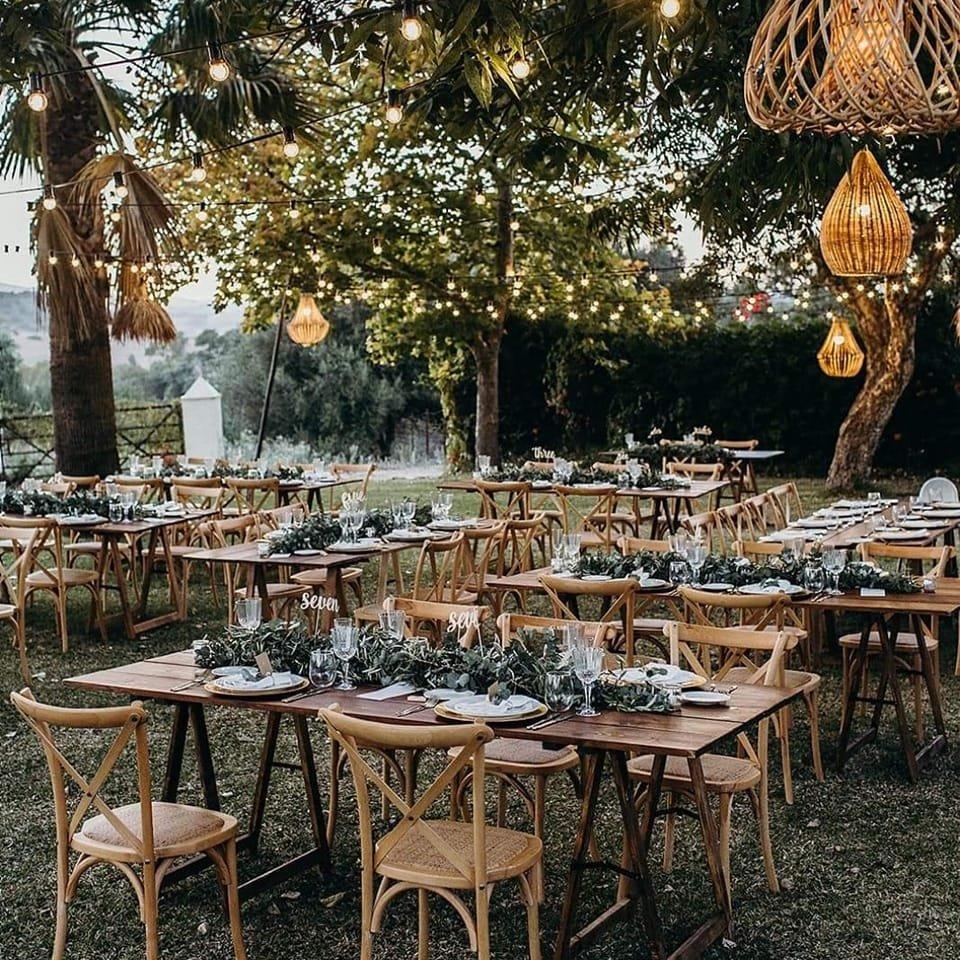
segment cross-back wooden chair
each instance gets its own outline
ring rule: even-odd
[[[418,897],[418,958],[426,960],[429,949],[429,894],[437,895],[452,905],[466,926],[471,948],[481,960],[490,959],[489,910],[493,886],[506,879],[518,878],[527,915],[530,960],[540,960],[538,902],[534,886],[543,846],[539,838],[520,832],[486,825],[484,805],[485,746],[493,739],[493,731],[485,725],[425,726],[382,724],[349,717],[334,709],[320,709],[330,735],[348,757],[357,796],[361,853],[361,935],[360,960],[371,960],[374,935],[379,932],[386,908],[397,895],[414,890]],[[411,802],[397,794],[360,752],[364,744],[390,750],[457,750],[438,776]],[[458,777],[467,772],[473,776],[472,819],[464,822],[428,817],[433,805],[454,788]],[[378,841],[374,836],[369,788],[379,791],[397,812],[397,822]],[[472,914],[462,895],[472,890],[476,907]],[[381,882],[376,894],[373,889],[378,876]]]
[[[646,551],[658,553],[664,553],[669,552],[670,546],[668,541],[637,537],[627,536],[619,538],[616,545],[619,551],[624,555],[628,555]]]
[[[735,502],[739,502],[745,494],[757,494],[756,478],[750,461],[745,461],[734,456],[726,463],[724,472],[726,477],[730,482],[731,494]],[[757,449],[759,442],[756,438],[746,440],[714,440],[716,445],[729,451],[751,451]]]
[[[62,651],[69,652],[67,600],[70,591],[78,588],[89,593],[91,605],[88,629],[96,622],[103,640],[108,640],[102,607],[101,574],[99,569],[81,569],[68,566],[65,561],[61,528],[56,521],[48,518],[6,516],[3,521],[5,526],[14,530],[39,530],[34,542],[30,560],[23,567],[26,578],[24,599],[28,601],[32,594],[39,591],[49,592],[53,598]]]
[[[203,853],[211,860],[226,894],[235,960],[245,960],[236,863],[236,819],[221,812],[175,803],[153,802],[149,763],[146,710],[140,700],[122,707],[65,708],[38,703],[28,688],[10,695],[13,705],[39,739],[47,762],[53,787],[57,846],[57,885],[54,960],[62,960],[66,950],[69,904],[74,900],[82,875],[101,862],[118,868],[134,889],[145,930],[147,960],[159,958],[158,909],[159,890],[168,871],[176,859]],[[114,734],[94,775],[86,776],[68,756],[60,731],[93,732],[105,737]],[[130,747],[135,753],[137,802],[115,808],[104,797],[104,790],[119,778],[118,763]],[[71,813],[71,793],[80,793]],[[72,855],[78,856],[71,869]]]
[[[61,479],[55,480],[47,480],[40,483],[39,489],[44,492],[60,498],[65,498],[74,492],[76,488],[72,482]]]
[[[355,488],[351,486],[351,491],[358,494],[361,498],[366,498],[371,478],[377,467],[374,463],[354,463],[341,462],[330,464],[328,468],[331,475],[338,479],[344,479],[357,484]],[[335,516],[338,512],[338,506],[344,487],[338,486],[329,488],[329,513]]]
[[[719,523],[716,511],[708,511],[684,517],[680,522],[680,527],[693,537],[701,539],[711,552],[716,550],[722,554],[726,554],[726,544]]]
[[[679,592],[684,604],[685,620],[689,623],[705,626],[716,626],[719,619],[723,626],[736,626],[755,630],[789,634],[800,648],[806,640],[806,631],[790,618],[791,609],[789,597],[782,593],[757,596],[738,594],[717,594],[682,585]],[[818,693],[821,683],[820,675],[807,671],[790,669],[785,659],[782,685],[801,691],[809,719],[812,766],[817,780],[824,781],[820,742]],[[775,732],[779,741],[785,800],[790,805],[794,801],[789,733],[791,722],[791,710],[787,708],[775,718]],[[760,666],[758,661],[743,657],[744,662],[730,666],[721,678],[733,683],[748,682],[753,670]]]
[[[43,531],[37,527],[14,527],[0,524],[0,541],[6,545],[0,553],[0,588],[4,602],[0,603],[0,620],[10,623],[14,629],[13,644],[17,651],[21,675],[28,684],[33,680],[27,657],[25,629],[27,576],[34,562],[34,557]],[[6,523],[6,517],[0,523]]]
[[[901,569],[906,568],[935,579],[943,578],[948,564],[955,553],[954,548],[947,546],[918,547],[867,541],[860,545],[861,558],[866,561],[895,561],[891,565]],[[896,656],[904,670],[913,671],[911,681],[913,688],[916,736],[919,742],[923,741],[923,682],[919,646],[916,633],[912,631],[899,631],[895,643]],[[931,658],[935,682],[940,686],[939,617],[916,617],[923,632],[924,644]],[[852,665],[860,644],[859,632],[841,635],[838,641],[841,650],[843,687],[846,691]],[[869,683],[869,666],[871,658],[883,654],[878,632],[871,631],[868,641],[866,654],[867,662],[862,673],[861,695],[866,696]],[[960,651],[958,651],[956,669],[960,674]]]
[[[138,502],[156,502],[164,499],[165,486],[163,477],[147,477],[115,476],[111,482],[122,491],[131,490],[136,493]]]
[[[601,547],[608,551],[619,534],[624,532],[620,523],[620,530],[615,513],[616,484],[592,487],[554,484],[553,499],[559,513],[563,532],[567,534],[581,533],[583,548]]]
[[[531,483],[524,481],[488,481],[477,478],[474,483],[480,497],[481,517],[500,520],[511,519],[526,519],[530,517]]]
[[[482,625],[491,615],[491,609],[484,605],[434,602],[402,597],[393,598],[394,610],[403,611],[406,616],[406,635],[410,637],[422,636],[425,630],[430,639],[438,643],[451,628],[451,620],[460,620],[464,625],[459,634],[458,639],[461,645],[470,648],[476,643]]]
[[[451,537],[441,540],[427,540],[422,545],[417,559],[411,593],[413,599],[452,603],[476,603],[477,596],[466,588],[465,538],[463,532],[459,531]]]
[[[626,666],[632,666],[636,660],[634,616],[636,581],[631,578],[613,579],[606,581],[588,581],[545,574],[540,577],[541,586],[551,604],[555,617],[571,620],[582,620],[578,609],[580,597],[595,598],[600,601],[600,622],[620,624]]]
[[[722,679],[742,661],[746,663],[749,675],[743,683],[782,686],[784,654],[797,642],[787,633],[673,623],[665,627],[672,664],[686,668],[707,679]],[[701,759],[707,793],[717,796],[719,804],[719,837],[721,861],[729,892],[730,880],[730,844],[733,798],[738,793],[749,793],[758,820],[760,844],[768,885],[773,892],[779,892],[779,883],[774,862],[769,823],[768,772],[769,716],[759,722],[754,742],[746,732],[737,735],[739,756],[704,754]],[[665,836],[664,869],[669,871],[672,866],[678,796],[690,796],[693,790],[687,764],[680,758],[667,758],[663,784],[668,812]],[[647,785],[651,780],[653,756],[642,756],[627,762],[630,775]],[[721,652],[720,668],[714,672],[711,664],[702,662],[697,651],[705,649]],[[755,668],[751,657],[760,654],[766,658],[762,666]]]
[[[804,515],[803,504],[796,483],[791,481],[770,488],[765,492],[774,499],[771,505],[777,527],[787,527],[792,519],[796,519]]]
[[[764,532],[762,528],[758,528],[756,514],[743,502],[727,504],[716,511],[716,517],[720,534],[731,545],[737,541],[745,539],[754,540]]]
[[[778,541],[743,540],[733,544],[733,554],[755,561],[762,561],[772,557],[782,555],[784,544]],[[804,541],[804,552],[809,553],[813,543]]]
[[[235,504],[241,514],[258,514],[277,504],[279,496],[279,481],[276,477],[262,478],[249,478],[227,477],[226,481],[230,501]]]
[[[488,596],[486,582],[488,574],[495,569],[497,556],[502,546],[503,537],[509,521],[504,519],[488,525],[472,528],[468,527],[463,529],[464,542],[463,553],[464,573],[461,591],[476,595],[479,600],[485,600]]]
[[[546,563],[546,538],[548,534],[547,522],[539,511],[527,519],[509,519],[505,521],[491,559],[491,573],[497,578],[511,576],[531,570]],[[520,609],[525,609],[527,591],[515,589],[507,590],[492,587],[486,583],[487,598],[495,611],[499,613],[509,596],[514,596]]]
[[[62,482],[70,485],[73,491],[79,490],[92,491],[100,484],[101,480],[100,475],[65,475],[61,474],[60,479]]]
[[[741,501],[751,513],[755,527],[761,534],[770,528],[776,526],[777,515],[776,510],[776,499],[766,492],[756,494]]]

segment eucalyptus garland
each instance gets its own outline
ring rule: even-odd
[[[782,579],[793,585],[805,587],[823,578],[821,555],[816,552],[801,559],[773,556],[759,564],[746,558],[713,554],[707,557],[700,572],[700,582],[729,583],[736,587],[771,579]],[[579,575],[605,575],[617,578],[630,577],[642,569],[646,576],[670,581],[670,564],[687,561],[680,553],[643,551],[626,556],[615,551],[609,554],[583,554],[575,571]],[[890,593],[917,593],[922,587],[915,577],[901,572],[885,570],[870,563],[855,561],[847,564],[839,577],[839,587],[844,590],[857,590],[861,588],[883,589]]]
[[[728,464],[734,460],[735,456],[732,452],[714,444],[704,443],[687,443],[680,442],[667,444],[651,443],[635,444],[627,449],[628,457],[646,464],[653,473],[660,474],[664,461],[689,461],[703,463],[712,463],[721,462]]]
[[[26,492],[18,489],[5,492],[2,503],[3,512],[13,515],[22,515],[45,516],[49,514],[94,514],[108,518],[110,501],[108,497],[95,495],[85,491],[78,491],[63,497],[43,491]]]
[[[361,684],[382,685],[405,682],[420,690],[440,688],[486,692],[496,685],[498,697],[505,698],[516,692],[543,700],[547,672],[570,670],[555,630],[522,630],[518,638],[506,646],[494,641],[479,642],[471,648],[464,648],[452,634],[435,647],[423,639],[397,638],[375,626],[363,628],[357,654],[350,663],[351,676]],[[315,649],[330,649],[330,636],[308,634],[300,624],[275,620],[262,623],[255,629],[228,627],[219,635],[204,637],[193,646],[197,665],[206,669],[224,666],[254,666],[258,654],[267,653],[274,668],[308,676],[310,653]],[[603,707],[628,712],[667,712],[670,708],[665,691],[650,683],[617,683],[615,671],[609,681],[596,684],[594,701]]]
[[[317,550],[324,550],[342,538],[342,532],[339,520],[324,514],[311,514],[298,526],[293,526],[270,538],[271,546],[271,553],[291,553],[296,550],[310,549]],[[395,529],[390,511],[382,509],[375,509],[368,512],[364,522],[363,535],[371,537],[381,537]],[[414,517],[414,524],[425,525],[430,519],[430,512],[428,507],[418,505]]]
[[[489,475],[490,479],[505,481],[538,482],[549,481],[554,483],[554,474],[552,469],[539,469],[515,463],[505,463]],[[582,468],[573,462],[570,476],[563,485],[577,485],[601,483],[606,484],[615,484],[619,482],[617,475],[595,468]]]

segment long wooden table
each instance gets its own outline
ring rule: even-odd
[[[555,960],[567,960],[595,941],[611,922],[628,918],[639,906],[642,923],[641,934],[654,957],[679,959],[699,956],[730,929],[732,914],[720,855],[716,824],[708,803],[701,757],[783,707],[800,694],[796,690],[742,685],[732,693],[730,707],[722,710],[684,706],[678,714],[604,712],[596,718],[569,718],[537,731],[521,725],[497,725],[496,734],[558,746],[572,744],[580,750],[584,763],[583,798],[554,954]],[[329,869],[329,848],[308,723],[320,707],[337,703],[349,715],[391,723],[443,724],[429,709],[401,717],[406,698],[378,701],[360,699],[358,691],[329,690],[290,700],[264,698],[246,699],[216,697],[199,684],[177,690],[197,676],[192,653],[187,651],[75,677],[64,682],[73,687],[108,693],[117,698],[139,697],[174,704],[175,712],[162,799],[173,803],[178,794],[187,728],[193,731],[205,802],[212,810],[221,808],[205,717],[207,706],[257,711],[266,714],[267,723],[249,828],[238,844],[245,849],[256,848],[262,826],[279,725],[286,716],[292,718],[296,731],[314,846],[294,859],[240,885],[241,897],[248,898],[313,866]],[[648,862],[648,848],[668,757],[682,757],[689,769],[716,907],[678,947],[668,952],[660,923],[659,908]],[[609,765],[623,821],[623,850],[609,859],[591,860],[590,848],[602,780]],[[617,897],[610,907],[578,931],[576,925],[583,876],[597,870],[611,871],[621,877]],[[627,763],[631,754],[655,756],[643,815],[638,819]],[[203,868],[198,859],[173,869],[167,876],[170,881]]]

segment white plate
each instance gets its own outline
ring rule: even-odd
[[[907,530],[892,530],[878,531],[874,534],[877,539],[893,541],[918,539],[928,535],[929,531],[926,529],[911,529]]]
[[[404,531],[396,530],[385,535],[385,539],[402,542],[417,542],[429,539],[433,536],[431,530],[418,530]]]
[[[296,556],[314,556],[322,554],[324,552],[320,549],[307,548],[303,549],[294,550],[293,553]]]
[[[782,580],[775,586],[769,586],[759,583],[754,583],[743,585],[739,590],[740,594],[761,596],[782,593],[789,595],[794,595],[806,592],[804,586],[796,585]]]
[[[230,675],[217,678],[205,686],[213,692],[229,695],[271,695],[284,693],[301,688],[309,683],[305,678],[289,673],[277,673],[252,681],[246,680],[242,673],[235,673]]]
[[[533,489],[548,489],[553,486],[552,481],[544,480],[539,480],[533,481],[531,485]]]
[[[697,690],[683,691],[680,696],[681,703],[693,706],[728,706],[731,695],[717,691]]]
[[[733,583],[719,582],[711,582],[711,583],[695,585],[691,584],[691,588],[709,592],[720,593],[732,591],[734,587]]]
[[[939,519],[960,519],[960,510],[954,509],[926,509],[922,511],[922,516],[926,518]]]
[[[542,705],[538,700],[522,695],[514,695],[498,705],[489,700],[486,694],[478,694],[471,696],[457,697],[447,702],[446,707],[447,711],[464,717],[480,717],[498,719],[516,716],[522,716],[539,709]]]
[[[807,518],[801,518],[793,521],[792,526],[803,529],[816,529],[823,528],[824,524],[822,519],[814,517]]]
[[[225,677],[237,675],[241,675],[244,669],[249,669],[238,665],[232,665],[230,666],[224,666],[213,668],[211,672],[214,677]]]
[[[930,525],[929,514],[927,519],[917,519],[913,518],[905,519],[900,522],[900,526],[905,529],[924,530]]]
[[[328,552],[350,553],[355,552],[369,552],[376,549],[381,545],[381,541],[376,538],[364,538],[355,543],[336,542],[330,545]]]
[[[655,590],[664,588],[669,586],[668,581],[656,578],[648,578],[638,582],[638,587],[642,590]]]
[[[448,520],[434,521],[428,524],[429,529],[440,531],[456,531],[461,529],[472,528],[478,526],[478,521],[474,519],[464,519],[460,520]]]
[[[591,574],[589,575],[583,575],[579,578],[585,582],[605,582],[610,581],[613,579],[610,575],[596,574]]]

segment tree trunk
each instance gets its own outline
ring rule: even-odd
[[[499,378],[500,336],[497,335],[476,346],[473,352],[476,366],[476,409],[475,442],[477,455],[489,455],[493,464],[499,464]]]
[[[72,475],[106,475],[116,472],[118,463],[107,297],[104,296],[99,316],[86,318],[92,331],[87,337],[79,335],[77,320],[63,303],[49,303],[50,369],[56,464],[61,472]],[[71,181],[85,164],[94,157],[103,138],[98,125],[100,106],[86,74],[76,74],[70,81],[69,96],[53,101],[42,117],[44,125],[44,177],[47,182],[60,183]],[[82,241],[88,269],[92,269],[92,261],[104,248],[102,232],[90,211],[82,208],[68,208],[75,232]],[[72,269],[66,262],[60,269]]]

